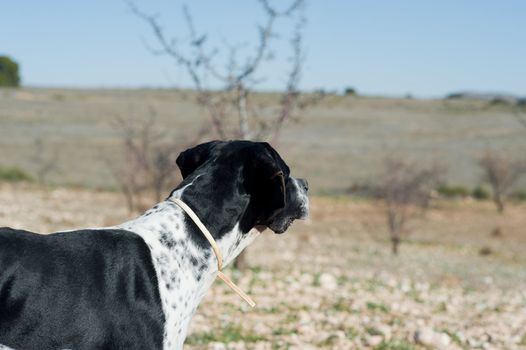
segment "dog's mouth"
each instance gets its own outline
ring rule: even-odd
[[[269,224],[268,227],[276,234],[281,234],[285,232],[292,224],[295,220],[300,219],[306,219],[308,216],[308,211],[306,210],[301,210],[295,215],[284,218],[280,219],[282,220],[277,220]]]
[[[275,234],[281,234],[285,232],[288,229],[295,219],[296,218],[288,218],[290,219],[286,220],[282,227],[274,231]]]

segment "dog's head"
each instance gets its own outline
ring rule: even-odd
[[[290,177],[290,169],[280,156],[268,143],[262,142],[238,141],[213,141],[196,146],[181,153],[176,161],[184,180],[197,181],[199,177],[204,177],[199,186],[205,188],[207,197],[202,199],[216,205],[221,202],[221,207],[215,210],[228,211],[231,205],[231,211],[241,203],[244,210],[241,214],[240,225],[243,232],[248,232],[251,228],[264,226],[269,228],[276,233],[283,233],[295,219],[305,218],[308,214],[308,186],[306,180]],[[194,197],[200,194],[194,193]]]

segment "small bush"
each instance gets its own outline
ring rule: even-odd
[[[366,306],[368,310],[378,310],[384,312],[389,312],[389,309],[385,304],[381,303],[377,303],[369,301],[369,302],[366,303]]]
[[[18,87],[20,84],[19,66],[17,62],[7,56],[0,56],[0,86],[14,87]]]
[[[500,227],[497,227],[493,228],[490,235],[492,236],[490,237],[502,237],[502,231]]]
[[[384,341],[375,347],[374,346],[374,350],[413,350],[415,349],[414,345],[403,340],[398,341],[394,340],[388,340],[390,341],[385,340]]]
[[[220,342],[224,343],[235,342],[241,342],[252,343],[267,340],[266,338],[258,334],[252,333],[248,331],[243,330],[242,327],[236,324],[226,324],[223,328],[218,330],[214,332],[208,332],[194,333],[189,336],[186,341],[187,344],[206,344],[212,342]]]
[[[489,106],[509,106],[513,103],[508,99],[500,97],[495,97],[489,101]]]
[[[483,256],[487,256],[492,254],[494,253],[492,249],[493,248],[487,247],[489,246],[485,246],[479,249],[479,255]]]
[[[441,195],[448,198],[459,197],[467,197],[471,194],[468,188],[464,186],[460,185],[442,184],[437,188],[437,192]]]
[[[521,201],[526,201],[526,189],[523,189],[519,190],[513,194],[513,198],[516,200]]]
[[[464,93],[459,92],[455,93],[451,93],[445,96],[445,99],[459,99],[466,98],[466,94]]]
[[[32,181],[33,179],[31,175],[26,171],[25,170],[18,167],[0,167],[0,181],[16,182],[21,181]]]
[[[348,87],[344,89],[344,95],[347,96],[356,96],[357,94],[357,92],[355,88],[351,87]]]
[[[489,199],[491,195],[490,190],[486,187],[482,185],[479,185],[473,189],[472,194],[473,198],[474,198],[478,200],[484,200]]]
[[[373,198],[378,197],[378,189],[376,188],[372,185],[364,183],[365,184],[357,183],[351,186],[347,189],[347,193],[348,193],[353,196],[365,198]]]

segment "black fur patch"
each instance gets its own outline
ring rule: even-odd
[[[164,317],[157,285],[157,280],[149,248],[140,236],[124,230],[84,230],[46,235],[39,235],[25,231],[0,227],[0,343],[16,349],[162,349]]]
[[[162,230],[160,234],[160,243],[170,249],[176,246],[177,244],[177,242],[173,239],[173,235],[168,231],[165,229]]]

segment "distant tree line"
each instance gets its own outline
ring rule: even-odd
[[[20,85],[19,64],[8,56],[0,56],[0,87],[17,87]]]

